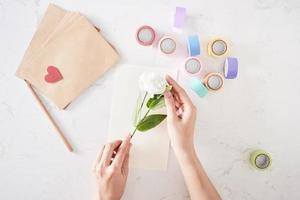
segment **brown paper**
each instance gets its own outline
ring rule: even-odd
[[[53,5],[49,5],[48,9],[43,19],[24,56],[20,66],[16,74],[19,78],[26,80],[52,101],[60,108],[63,109],[69,104],[113,65],[117,62],[119,57],[117,53],[86,18],[78,13],[67,12]],[[54,83],[47,83],[44,78],[47,73],[48,66],[54,66],[59,69],[63,79]]]

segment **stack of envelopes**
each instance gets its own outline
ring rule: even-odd
[[[87,18],[79,13],[66,11],[52,4],[50,4],[30,44],[16,73],[18,77],[27,81],[32,85],[40,92],[51,100],[61,109],[65,108],[77,97],[106,71],[119,60],[119,56],[113,47],[105,40],[94,26],[89,22]]]

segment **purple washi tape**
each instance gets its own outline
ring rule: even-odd
[[[231,57],[227,57],[224,64],[224,77],[227,79],[233,79],[237,77],[238,71],[238,62],[237,58]]]
[[[174,23],[174,27],[178,29],[184,28],[183,27],[185,23],[186,13],[186,8],[180,7],[176,7],[175,16]]]

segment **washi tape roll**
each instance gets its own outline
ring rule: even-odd
[[[197,35],[190,35],[192,36],[188,36],[188,47],[189,55],[191,56],[195,56],[200,55],[200,44],[199,39]]]
[[[257,169],[262,170],[268,169],[271,166],[272,162],[271,156],[265,151],[260,149],[253,151],[250,155],[250,161],[252,166]]]
[[[199,79],[195,78],[193,78],[192,80],[191,78],[190,85],[191,88],[198,96],[203,97],[207,95],[208,91],[207,89]]]
[[[184,71],[189,75],[199,75],[202,70],[202,64],[200,60],[201,59],[199,59],[195,57],[190,57],[186,59],[184,63]]]
[[[174,19],[174,25],[173,25],[175,29],[182,29],[185,23],[186,13],[186,9],[182,7],[176,7],[176,9]]]
[[[221,39],[216,39],[209,42],[208,47],[208,54],[214,56],[218,57],[223,56],[227,53],[228,49],[228,46],[225,40]]]
[[[170,36],[164,36],[164,38],[163,36],[159,42],[159,48],[162,53],[167,54],[171,54],[175,52],[177,44],[176,43],[175,39]]]
[[[140,45],[144,46],[148,46],[152,45],[155,39],[156,35],[154,29],[152,27],[145,25],[146,26],[141,26],[137,31],[136,35],[136,39]]]
[[[223,88],[224,84],[224,79],[222,74],[218,73],[210,73],[205,77],[204,82],[205,86],[209,89],[207,90],[216,91],[217,91]]]
[[[238,62],[237,58],[231,57],[227,57],[224,64],[224,75],[226,79],[233,79],[237,77],[238,71]]]

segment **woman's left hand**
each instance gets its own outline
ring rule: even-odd
[[[99,192],[99,198],[102,200],[120,200],[124,192],[128,174],[128,166],[130,147],[131,146],[130,141],[131,138],[129,134],[125,140],[117,140],[113,142],[106,144],[100,151],[95,164],[94,170],[97,180]]]

